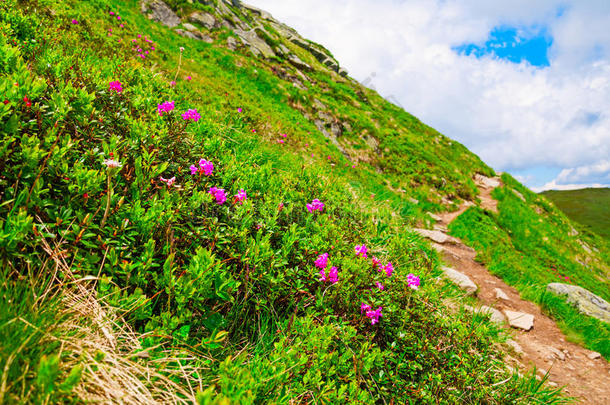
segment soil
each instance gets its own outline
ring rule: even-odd
[[[535,366],[539,375],[544,375],[548,370],[550,384],[564,387],[564,392],[586,404],[610,404],[610,364],[602,357],[593,360],[588,357],[592,352],[574,343],[568,341],[555,322],[541,311],[540,307],[529,301],[521,299],[517,290],[490,273],[485,267],[474,260],[476,252],[462,243],[456,244],[432,244],[439,250],[447,263],[452,267],[470,277],[479,287],[477,297],[481,304],[493,307],[501,311],[506,309],[534,315],[534,327],[529,331],[513,329],[505,323],[505,328],[510,329],[516,341],[523,351],[521,354],[514,352],[507,356],[507,361],[522,372]],[[497,201],[490,196],[493,189],[480,185],[480,204],[482,208],[497,212]],[[437,223],[437,229],[446,229],[449,223],[468,208],[473,203],[464,203],[458,211],[439,214],[442,220]],[[500,289],[508,296],[509,300],[496,298],[496,288]]]

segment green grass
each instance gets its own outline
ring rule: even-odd
[[[522,377],[507,371],[496,344],[506,337],[479,315],[449,316],[443,300],[457,295],[453,287],[435,282],[441,273],[437,254],[423,239],[404,229],[424,220],[425,211],[442,209],[442,198],[474,198],[476,191],[472,178],[474,172],[493,173],[479,158],[365,88],[320,69],[310,73],[317,86],[304,93],[277,76],[269,63],[218,46],[186,39],[140,15],[138,1],[31,1],[8,0],[0,5],[0,92],[9,102],[0,104],[0,259],[3,308],[8,307],[0,325],[0,363],[16,383],[2,387],[4,399],[85,403],[97,391],[86,373],[77,379],[78,366],[93,373],[103,367],[134,370],[121,389],[137,380],[152,397],[168,392],[185,400],[195,394],[199,403],[435,403],[551,403],[564,401],[557,390],[537,382],[532,373]],[[66,334],[65,322],[84,326],[95,314],[76,316],[64,306],[72,287],[95,281],[96,303],[118,315],[111,324],[126,325],[134,345],[98,354],[92,346],[46,345],[43,337]],[[342,154],[304,115],[315,96],[338,118],[349,120],[354,130],[341,138]],[[354,245],[364,243],[385,263],[391,261],[396,269],[391,279],[354,254]],[[326,251],[339,270],[338,284],[321,283],[313,260]],[[130,40],[138,34],[149,35],[157,49],[145,61],[134,56]],[[188,167],[203,158],[214,161],[212,176],[192,176]],[[374,326],[361,312],[361,302],[383,308],[382,320]],[[211,186],[227,190],[227,203],[218,206],[208,192]],[[161,118],[156,112],[158,103],[175,100],[177,110]],[[178,114],[196,107],[203,119],[185,124]],[[311,214],[305,208],[315,197],[325,202],[324,212]],[[409,272],[422,277],[422,288],[413,291],[406,282]],[[364,146],[362,131],[379,140],[379,151]],[[113,171],[102,164],[109,157],[123,163],[121,168]],[[245,188],[249,200],[239,205],[231,197]],[[119,95],[108,88],[111,81],[121,81],[124,90]],[[177,187],[167,187],[159,177],[176,177]],[[80,328],[82,340],[101,330]],[[121,15],[125,28],[119,30],[111,10]],[[185,47],[180,73],[176,74],[181,47]],[[37,299],[49,288],[54,299]],[[151,368],[163,375],[144,379]],[[281,133],[289,134],[285,145],[277,142]],[[386,285],[383,292],[376,288],[376,281]]]
[[[585,189],[561,191],[555,190],[551,190],[540,193],[551,201],[571,219],[583,225],[587,226],[590,230],[607,239],[610,239],[610,188],[589,188]]]
[[[469,208],[450,225],[451,234],[459,237],[477,250],[477,259],[486,264],[490,271],[518,289],[524,298],[540,304],[544,310],[557,320],[560,327],[568,337],[592,350],[602,353],[606,358],[610,358],[610,325],[579,313],[563,299],[546,292],[546,285],[552,281],[578,285],[610,301],[610,283],[608,277],[608,251],[605,240],[596,235],[583,232],[576,234],[572,224],[565,215],[542,197],[530,191],[506,174],[502,176],[504,186],[495,190],[492,195],[498,200],[499,215],[474,207]],[[601,247],[600,252],[587,251],[583,245]],[[521,199],[513,190],[519,192],[526,200]]]

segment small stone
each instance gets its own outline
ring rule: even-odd
[[[496,298],[499,299],[507,301],[510,301],[510,299],[502,289],[498,288],[494,288]]]
[[[557,349],[551,346],[548,346],[548,350],[558,359],[562,361],[565,361],[566,357],[564,353]]]
[[[517,354],[524,354],[524,352],[521,346],[515,341],[511,339],[510,339],[506,341],[506,344],[512,348]]]
[[[601,354],[597,352],[592,352],[586,356],[591,360],[594,360],[600,358],[601,356]]]
[[[455,238],[451,237],[440,231],[436,230],[431,230],[415,228],[413,230],[422,236],[440,244],[450,243],[455,244],[459,244],[459,241]]]
[[[476,284],[466,275],[456,270],[446,266],[443,266],[442,269],[445,275],[454,283],[468,294],[474,294],[478,288]]]
[[[556,383],[551,381],[547,383],[550,384],[548,385],[552,387],[556,387],[559,385]]]
[[[503,310],[505,314],[508,319],[509,325],[512,327],[522,329],[528,331],[533,328],[534,324],[534,316],[526,313],[507,310]]]

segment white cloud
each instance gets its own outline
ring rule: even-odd
[[[356,79],[363,80],[375,73],[372,83],[382,96],[394,96],[405,109],[445,134],[463,143],[497,170],[526,172],[529,168],[545,166],[568,169],[604,163],[610,155],[610,10],[610,0],[539,0],[483,1],[475,0],[308,0],[249,0],[253,5],[265,9],[309,38],[327,46]],[[492,28],[499,25],[509,25],[518,27],[545,26],[554,39],[550,54],[551,67],[538,69],[524,63],[516,64],[490,57],[477,58],[458,54],[452,50],[453,46],[473,42],[484,42]]]

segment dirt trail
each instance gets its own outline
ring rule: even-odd
[[[542,313],[539,307],[534,303],[521,299],[517,290],[490,273],[485,267],[474,261],[476,253],[470,248],[462,244],[433,244],[441,252],[446,262],[455,269],[471,278],[479,287],[477,297],[481,303],[502,311],[506,309],[534,315],[534,326],[529,332],[512,328],[514,339],[524,352],[508,359],[521,369],[529,369],[535,365],[541,376],[548,370],[551,383],[564,386],[567,394],[578,398],[587,404],[610,404],[610,364],[602,357],[593,360],[588,357],[592,352],[568,341],[553,320]],[[481,207],[497,212],[497,201],[490,196],[495,185],[479,184],[481,193]],[[437,224],[437,229],[442,230],[471,204],[466,203],[456,212],[439,214],[441,220]],[[508,296],[508,300],[497,298],[496,293],[498,287]],[[511,328],[506,323],[505,328]]]

